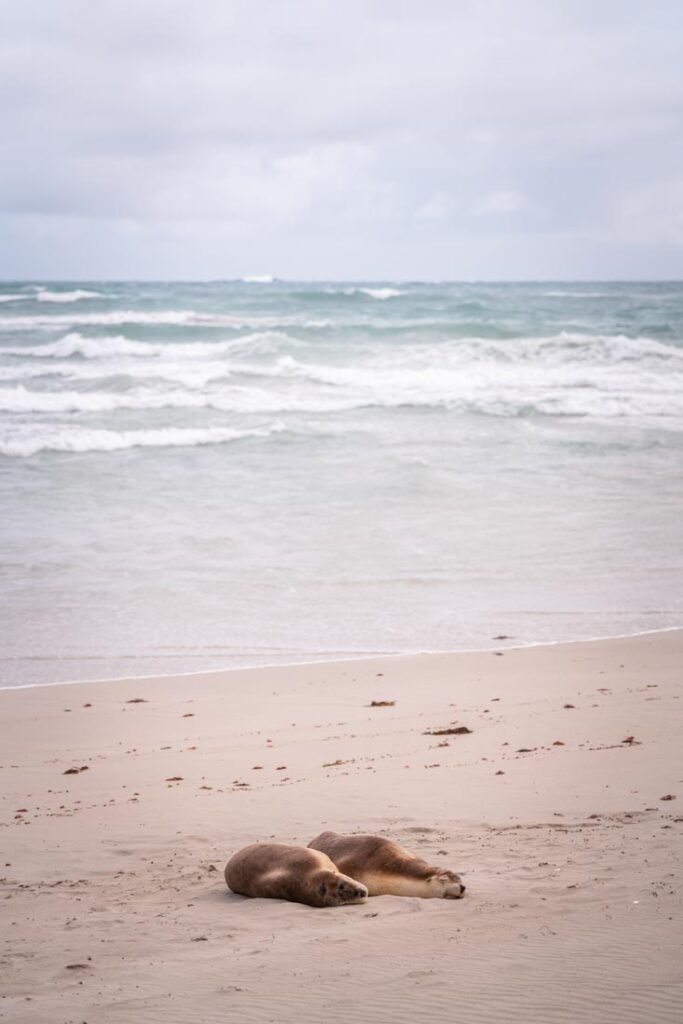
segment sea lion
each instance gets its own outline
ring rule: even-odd
[[[340,872],[348,873],[366,886],[370,896],[387,895],[458,899],[464,895],[465,887],[458,875],[451,871],[430,865],[395,842],[375,835],[343,835],[327,831],[322,833],[309,844],[309,848],[325,853],[335,864]]]
[[[289,846],[280,844],[255,844],[242,849],[231,858],[224,869],[227,886],[235,893],[247,896],[277,898],[297,902],[315,907],[331,907],[364,902],[368,894],[366,886],[340,872],[325,853],[304,847]]]

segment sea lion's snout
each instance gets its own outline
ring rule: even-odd
[[[352,878],[332,872],[327,872],[319,880],[317,894],[320,901],[317,905],[326,906],[339,906],[351,903],[360,903],[368,897],[368,891],[366,887]]]
[[[341,882],[338,887],[338,894],[341,900],[346,901],[351,901],[355,902],[366,899],[368,895],[368,891],[366,887],[352,880],[348,882]]]
[[[463,897],[466,888],[459,875],[451,871],[445,870],[441,870],[437,875],[433,877],[432,882],[436,887],[437,891],[435,894],[447,899],[459,899]]]

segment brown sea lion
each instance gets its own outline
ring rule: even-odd
[[[325,853],[334,863],[340,872],[347,873],[365,885],[370,896],[389,895],[457,899],[464,895],[465,887],[459,876],[452,871],[433,866],[389,839],[373,835],[343,835],[327,831],[322,833],[309,844],[309,848]]]
[[[325,853],[311,849],[279,844],[254,844],[241,850],[230,859],[225,868],[226,883],[234,893],[254,897],[264,897],[288,900],[316,907],[332,907],[363,902],[368,894],[365,886],[340,872]]]

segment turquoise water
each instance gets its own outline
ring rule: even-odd
[[[681,625],[681,529],[683,409],[683,285],[675,283],[443,284],[394,283],[19,283],[0,284],[0,513],[2,517],[0,673],[4,686],[390,652],[488,647],[500,633],[522,643],[623,633]]]

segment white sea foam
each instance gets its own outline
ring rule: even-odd
[[[457,413],[507,417],[546,416],[654,422],[666,429],[678,429],[683,418],[682,349],[653,339],[566,333],[544,338],[525,338],[500,341],[478,338],[397,345],[376,341],[338,347],[305,342],[281,332],[266,331],[218,342],[150,343],[117,336],[90,338],[74,332],[52,343],[0,349],[14,361],[0,367],[0,379],[8,383],[41,379],[39,386],[0,387],[0,411],[23,418],[35,413],[52,416],[171,409],[211,410],[233,414],[338,414],[356,409],[443,408]]]
[[[108,412],[120,409],[157,409],[167,407],[202,407],[206,404],[201,395],[182,393],[177,395],[144,389],[129,393],[112,391],[106,392],[38,391],[19,386],[14,388],[0,388],[0,411],[9,412]]]
[[[241,282],[249,284],[271,284],[275,282],[276,278],[272,275],[252,275],[241,278]]]
[[[128,409],[207,409],[235,413],[338,413],[362,408],[395,409],[404,406],[450,409],[455,412],[499,416],[576,416],[606,419],[616,417],[683,418],[683,391],[675,374],[659,374],[626,364],[612,367],[575,364],[543,367],[511,363],[498,365],[477,363],[454,366],[399,366],[371,365],[337,366],[307,363],[285,356],[268,365],[234,364],[223,372],[221,380],[183,374],[184,366],[176,366],[172,387],[156,379],[153,386],[99,390],[38,390],[21,386],[0,388],[0,411],[12,413],[94,413]]]
[[[400,295],[405,294],[400,290],[388,287],[382,288],[368,288],[362,287],[358,289],[362,293],[372,298],[380,300],[384,300],[400,296]]]
[[[80,301],[85,299],[100,298],[102,297],[101,293],[94,291],[82,289],[77,289],[69,291],[53,291],[46,288],[39,288],[36,296],[37,300],[43,302],[68,303]]]
[[[374,355],[381,357],[382,365],[393,366],[461,364],[473,361],[515,362],[545,364],[582,362],[611,364],[624,361],[639,362],[648,359],[682,364],[683,348],[647,337],[632,338],[621,335],[596,335],[562,332],[555,336],[518,338],[499,340],[474,337],[456,338],[449,341],[386,346],[385,342],[363,344],[360,356],[365,359]],[[88,359],[105,359],[119,356],[182,359],[213,358],[224,354],[277,355],[283,351],[306,350],[308,343],[283,331],[265,330],[215,342],[145,342],[120,336],[89,337],[73,331],[56,341],[38,345],[18,346],[0,346],[0,355],[57,359],[79,356]]]
[[[202,389],[210,382],[229,378],[233,375],[227,363],[214,360],[167,360],[117,357],[112,359],[74,360],[30,360],[15,366],[0,366],[0,382],[36,381],[42,379],[45,385],[55,387],[55,380],[63,379],[73,383],[85,381],[96,382],[103,387],[120,386],[121,380],[144,381],[157,384],[167,382],[180,384],[188,388]]]
[[[232,376],[227,363],[214,360],[162,360],[155,358],[114,357],[110,359],[70,360],[44,360],[34,359],[9,366],[0,366],[0,382],[37,380],[43,378],[48,384],[51,378],[63,378],[73,382],[92,381],[108,386],[112,379],[127,378],[131,379],[178,383],[190,388],[203,388],[208,382]]]
[[[615,403],[599,405],[595,396],[621,394],[619,408],[628,412],[630,400],[634,413],[662,402],[662,415],[671,415],[680,387],[683,349],[651,339],[569,334],[502,341],[473,338],[441,343],[390,346],[380,343],[358,349],[332,350],[330,359],[322,361],[326,349],[300,341],[280,332],[259,332],[219,342],[149,343],[121,337],[89,338],[75,332],[49,344],[0,348],[0,352],[24,359],[20,364],[0,367],[0,379],[21,381],[49,374],[102,384],[106,391],[3,389],[0,402],[5,411],[89,411],[125,408],[202,407],[228,410],[266,409],[336,411],[364,406],[393,407],[404,404],[469,408],[484,412],[501,408],[572,414],[610,415]],[[157,385],[142,392],[123,391],[119,380],[110,391],[109,379],[127,376]],[[201,399],[185,392],[202,389]],[[250,379],[250,388],[235,386]],[[275,382],[288,383],[285,393]],[[181,385],[170,390],[163,382]],[[224,386],[206,386],[222,380]]]
[[[355,287],[337,288],[326,288],[324,293],[332,295],[342,295],[351,296],[361,294],[374,299],[381,300],[385,300],[403,295],[406,293],[400,290],[388,287],[382,288],[373,288],[354,286]]]
[[[0,388],[0,412],[13,413],[107,413],[119,410],[202,409],[233,413],[321,413],[341,412],[363,407],[371,403],[367,397],[360,394],[331,394],[319,393],[281,394],[256,387],[232,386],[208,393],[199,390],[138,388],[130,391],[40,391],[19,386],[12,388]]]
[[[239,328],[244,326],[242,318],[224,315],[202,314],[191,311],[167,311],[149,312],[129,310],[121,310],[103,313],[79,313],[55,315],[32,315],[0,318],[0,329],[23,330],[46,329],[60,329],[70,326],[119,326],[127,324],[170,326],[233,326]]]
[[[566,299],[567,298],[590,299],[602,298],[614,300],[614,293],[598,291],[553,290],[548,290],[541,293],[543,297],[549,297]]]
[[[219,355],[242,350],[261,353],[273,351],[275,346],[283,342],[296,346],[298,341],[281,332],[265,331],[252,333],[241,337],[217,342],[155,343],[132,340],[120,335],[97,338],[84,336],[77,332],[72,332],[57,341],[34,346],[0,346],[0,354],[33,358],[59,359],[80,356],[87,359],[108,359],[119,356],[134,357],[158,357],[180,359],[214,358]]]
[[[180,447],[221,444],[245,439],[262,438],[281,432],[284,428],[281,424],[274,424],[267,428],[248,430],[236,430],[218,427],[200,428],[167,428],[118,432],[104,429],[60,429],[48,431],[29,437],[21,437],[0,441],[0,454],[12,457],[30,457],[44,451],[80,453],[93,452],[111,452],[140,447]]]
[[[130,310],[120,310],[104,313],[83,313],[0,317],[0,330],[52,330],[83,326],[110,326],[135,325],[209,327],[223,327],[236,329],[299,326],[305,328],[324,328],[331,325],[328,319],[313,319],[296,315],[282,316],[217,314],[203,313],[191,310],[173,310],[150,312]]]
[[[25,294],[0,294],[0,303],[6,303],[25,300],[28,298]]]

